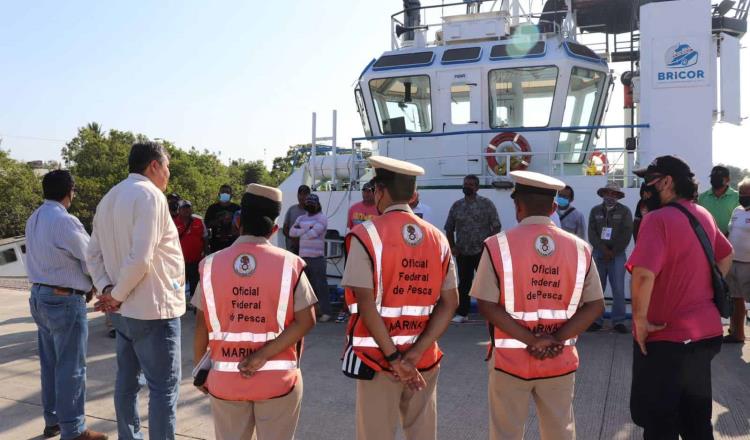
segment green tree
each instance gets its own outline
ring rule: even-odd
[[[738,167],[730,165],[722,165],[729,169],[730,175],[730,187],[737,189],[738,183],[744,178],[750,176],[750,170],[746,169],[742,169]]]
[[[26,221],[33,211],[38,207],[42,200],[41,182],[28,165],[9,158],[9,151],[0,150],[0,201],[2,199],[3,213],[0,217],[0,238],[23,235]]]
[[[73,202],[70,209],[70,213],[78,217],[89,231],[96,207],[105,193],[128,175],[127,160],[131,145],[137,140],[145,140],[144,136],[137,136],[129,132],[111,130],[105,134],[97,123],[91,123],[79,130],[77,136],[67,143],[61,152],[65,166],[70,170],[74,177],[78,196]]]

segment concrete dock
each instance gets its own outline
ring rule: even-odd
[[[576,376],[575,416],[578,439],[637,439],[642,437],[639,429],[630,422],[629,398],[632,340],[630,336],[604,331],[594,334],[584,334],[579,340],[581,367]],[[36,334],[36,328],[28,309],[28,292],[17,286],[0,290],[0,439],[40,439],[43,427]],[[486,389],[487,367],[484,361],[488,333],[484,323],[476,321],[460,325],[452,325],[440,343],[445,353],[438,386],[439,412],[439,438],[445,440],[486,439],[488,422]],[[306,339],[302,364],[305,386],[302,412],[297,433],[299,440],[354,439],[354,381],[341,375],[339,358],[342,348],[344,327],[340,324],[327,323],[318,325]],[[714,423],[716,439],[750,439],[750,343],[725,345],[713,364]],[[115,370],[114,340],[107,338],[103,315],[89,308],[90,333],[88,353],[87,424],[93,429],[109,433],[111,438],[116,438],[115,412],[113,402]],[[192,368],[192,338],[195,320],[192,312],[183,316],[183,380],[179,398],[177,430],[181,439],[213,439],[213,425],[207,398],[193,387],[189,376]],[[527,424],[525,439],[539,439],[537,423],[533,415]],[[142,423],[147,426],[147,390],[143,387],[141,403]]]

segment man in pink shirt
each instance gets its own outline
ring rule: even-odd
[[[702,247],[686,215],[679,209],[668,204],[678,204],[685,208],[699,221],[711,243],[719,269],[726,275],[732,260],[732,247],[716,225],[710,213],[693,202],[698,186],[688,165],[672,155],[656,158],[647,168],[634,172],[643,179],[662,207],[644,216],[639,231],[639,239],[626,266],[632,273],[632,297],[634,345],[630,408],[633,421],[644,428],[644,439],[677,439],[679,434],[683,438],[710,439],[712,435],[711,361],[721,348],[722,326],[718,310],[714,304],[711,269]]]
[[[371,181],[362,186],[362,201],[351,206],[349,209],[347,217],[347,230],[351,230],[355,226],[378,216],[379,213],[375,204],[374,195],[374,185]]]

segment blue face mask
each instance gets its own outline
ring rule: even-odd
[[[563,209],[567,208],[569,205],[570,201],[566,198],[558,196],[557,198],[556,196],[556,201],[559,207]]]
[[[225,203],[230,201],[231,197],[231,195],[227,193],[222,193],[219,195],[219,199],[220,201]]]

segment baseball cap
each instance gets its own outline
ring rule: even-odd
[[[307,196],[305,200],[305,203],[314,203],[318,205],[320,204],[319,197],[315,194],[311,194]]]
[[[729,169],[724,166],[718,165],[713,167],[710,175],[712,176],[723,177],[730,177]]]
[[[648,175],[654,174],[669,175],[675,177],[695,177],[687,163],[686,163],[681,159],[672,155],[666,155],[655,158],[646,168],[639,169],[634,171],[634,174],[642,178]]]
[[[181,200],[179,203],[178,207],[180,208],[187,207],[192,207],[192,203],[190,201],[186,200]]]

